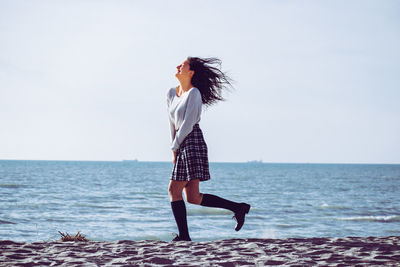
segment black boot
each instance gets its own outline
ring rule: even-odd
[[[171,202],[171,206],[176,222],[179,231],[179,235],[174,238],[173,241],[191,241],[188,230],[187,221],[187,217],[185,204],[183,200],[181,200],[177,201]]]
[[[249,204],[245,203],[240,203],[241,206],[238,212],[237,211],[233,217],[234,218],[235,218],[237,222],[237,224],[235,228],[236,231],[239,231],[242,227],[245,221],[245,213],[246,215],[249,211],[251,206]]]
[[[210,207],[222,208],[230,210],[235,213],[234,214],[234,218],[236,219],[237,223],[235,230],[238,231],[241,229],[244,223],[245,219],[245,214],[247,214],[248,213],[250,209],[250,205],[245,203],[239,203],[224,199],[214,195],[208,194],[203,194],[203,196],[202,201],[200,205]]]

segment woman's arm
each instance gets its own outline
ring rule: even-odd
[[[177,132],[176,131],[175,137],[170,148],[175,152],[179,147],[188,134],[193,130],[193,126],[199,121],[201,113],[202,105],[202,100],[201,95],[197,88],[193,88],[188,92],[189,94],[186,101],[186,108],[183,122],[181,126]]]
[[[167,109],[169,122],[170,130],[171,143],[173,142],[175,138],[176,132],[175,126],[171,119],[169,112],[169,108],[171,100],[170,98],[171,92],[172,89],[169,89],[167,93]]]
[[[173,155],[173,157],[172,162],[174,166],[176,162],[176,154],[177,156],[176,151],[172,151]]]

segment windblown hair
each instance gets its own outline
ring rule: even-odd
[[[232,84],[233,80],[225,73],[220,70],[222,61],[217,58],[208,58],[188,57],[187,59],[190,65],[190,70],[194,70],[194,74],[191,80],[193,86],[199,89],[202,97],[202,103],[206,105],[206,106],[210,106],[216,102],[225,100],[222,96],[223,89],[233,88]],[[218,67],[212,66],[213,65],[218,65]]]

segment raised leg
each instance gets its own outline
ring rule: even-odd
[[[187,202],[193,204],[199,205],[201,204],[203,195],[200,193],[199,188],[199,179],[195,179],[188,182],[184,189],[185,194]]]
[[[235,213],[234,214],[234,218],[236,219],[237,223],[235,229],[237,231],[239,231],[242,227],[245,221],[245,215],[249,212],[250,208],[250,205],[246,203],[239,203],[235,202],[210,194],[203,194],[202,196],[202,200],[200,204],[200,205],[209,207],[222,208],[230,210]]]

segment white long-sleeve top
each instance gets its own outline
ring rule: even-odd
[[[193,130],[193,126],[199,122],[201,117],[202,107],[202,99],[200,91],[195,87],[193,87],[179,96],[176,94],[177,86],[168,90],[167,97],[167,106],[168,110],[171,134],[171,150],[176,151],[182,143],[186,136]]]

